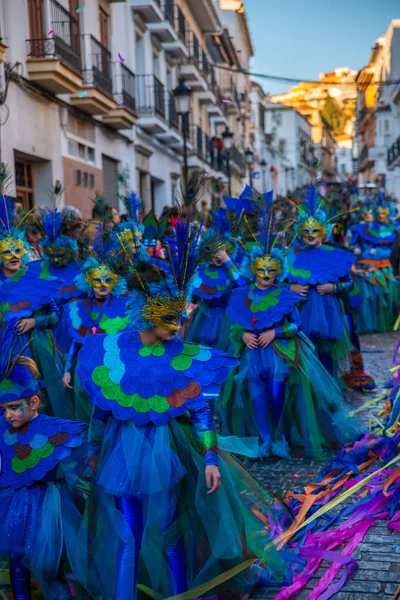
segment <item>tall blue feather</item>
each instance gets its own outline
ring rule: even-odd
[[[7,195],[0,194],[0,233],[4,235],[10,234],[11,230],[15,226],[16,220],[13,201]]]
[[[306,193],[305,204],[307,208],[310,215],[314,215],[318,207],[319,200],[318,199],[318,194],[316,186],[312,185],[307,188]]]
[[[124,199],[124,203],[128,214],[131,220],[137,223],[140,221],[140,211],[142,203],[140,197],[136,193],[132,191],[129,196]]]
[[[53,210],[48,210],[42,219],[42,226],[46,235],[52,243],[58,238],[61,233],[61,230],[64,218],[57,208]]]
[[[0,382],[7,378],[11,365],[16,353],[16,349],[19,343],[18,339],[15,332],[15,325],[18,319],[14,319],[4,322],[3,320],[0,324]]]

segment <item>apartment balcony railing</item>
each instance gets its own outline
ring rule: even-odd
[[[81,52],[81,41],[79,33],[79,24],[77,19],[55,0],[50,0],[51,15],[52,27],[54,32],[51,38],[39,38],[27,40],[27,56],[34,59],[57,58],[65,65],[74,70],[77,74],[81,74],[82,69]]]
[[[235,146],[233,146],[230,152],[230,157],[231,161],[237,165],[241,173],[244,173],[246,169],[246,162],[244,154]]]
[[[165,118],[166,114],[165,99],[166,101],[164,86],[160,80],[154,75],[137,75],[138,85],[138,114],[142,116],[152,116],[156,115]]]
[[[178,130],[180,129],[179,122],[179,116],[176,109],[175,99],[171,91],[168,95],[169,118],[169,126],[175,129]]]
[[[195,125],[190,128],[190,139],[194,149],[194,154],[201,160],[214,170],[225,174],[227,173],[226,160],[226,156],[223,150],[218,148],[214,140],[207,134],[203,131],[201,127]]]
[[[388,167],[391,167],[396,160],[400,158],[400,137],[397,138],[397,139],[388,150],[387,153],[387,163]]]
[[[114,88],[114,97],[117,104],[126,108],[135,114],[137,109],[137,104],[136,97],[137,99],[136,79],[135,74],[127,67],[119,61],[114,64],[115,85]]]
[[[111,52],[96,39],[91,35],[83,35],[84,56],[84,84],[96,87],[111,97],[113,93],[112,72],[112,67]]]

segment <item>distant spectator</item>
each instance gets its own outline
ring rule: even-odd
[[[29,253],[29,261],[38,260],[42,258],[43,251],[40,245],[40,243],[42,236],[40,229],[37,226],[33,225],[27,229],[25,236],[30,248]]]

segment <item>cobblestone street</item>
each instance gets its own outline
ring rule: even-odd
[[[353,555],[359,563],[359,568],[343,589],[332,597],[336,600],[370,600],[391,599],[400,585],[400,533],[386,528],[387,521],[378,521],[365,537]],[[284,498],[288,490],[301,491],[304,485],[310,482],[322,467],[328,462],[331,455],[327,454],[325,462],[319,462],[302,458],[294,458],[287,460],[268,459],[261,463],[247,462],[246,467],[280,498]],[[368,394],[359,394],[349,393],[347,397],[352,407],[357,407],[381,393],[383,384],[389,377],[387,370],[391,365],[393,349],[398,337],[397,333],[367,335],[361,339],[366,367],[377,381],[377,390]],[[259,588],[252,597],[262,600],[273,599],[279,588]],[[377,414],[383,405],[383,401],[360,413],[359,417],[367,428],[371,412]],[[322,568],[310,581],[305,591],[297,596],[295,600],[306,600],[312,588],[325,569]]]

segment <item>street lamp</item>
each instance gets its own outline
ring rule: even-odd
[[[233,145],[234,135],[227,126],[225,130],[222,134],[224,144],[224,148],[226,151],[227,170],[228,182],[228,187],[229,197],[232,197],[231,186],[231,179],[230,160],[230,156]]]
[[[187,137],[189,128],[188,125],[188,119],[190,111],[190,105],[192,89],[185,85],[184,79],[180,79],[177,88],[172,92],[175,100],[175,105],[177,113],[182,117],[182,130],[184,146],[184,172],[185,186],[188,180]]]
[[[254,153],[249,147],[245,152],[245,156],[246,162],[249,168],[249,175],[250,187],[253,187],[253,172],[252,166],[253,168]]]
[[[263,158],[260,163],[261,170],[262,174],[262,191],[265,192],[266,190],[266,179],[267,163],[264,158]]]

